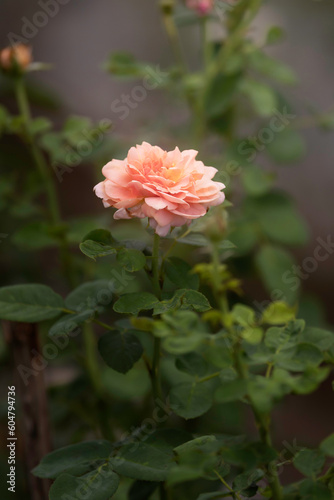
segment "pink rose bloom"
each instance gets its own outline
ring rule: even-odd
[[[214,4],[214,0],[186,0],[186,6],[190,9],[195,10],[201,15],[207,15],[213,8]]]
[[[114,215],[115,219],[143,218],[148,217],[150,224],[160,236],[166,236],[172,227],[176,227],[191,223],[191,221],[205,215],[209,207],[221,204],[225,197],[221,191],[225,186],[221,183],[212,180],[218,169],[206,166],[200,161],[196,161],[197,151],[193,150],[186,150],[181,152],[178,148],[168,152],[157,146],[152,146],[145,142],[141,144],[131,148],[125,160],[112,160],[103,167],[102,172],[106,179],[95,186],[94,190],[96,195],[102,199],[105,207],[113,206],[118,209]]]

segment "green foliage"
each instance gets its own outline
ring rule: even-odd
[[[121,331],[109,332],[102,336],[99,340],[98,346],[100,354],[108,366],[121,373],[126,373],[133,367],[134,363],[140,359],[143,352],[143,348],[140,341],[136,335],[136,331],[132,330],[128,331]]]
[[[154,309],[154,314],[156,315],[161,314],[178,309],[192,309],[196,311],[203,312],[207,311],[211,307],[208,300],[204,295],[199,292],[194,290],[181,289],[176,291],[171,299],[165,300],[160,302]]]
[[[117,260],[121,266],[125,268],[128,272],[133,272],[141,270],[146,264],[146,258],[144,254],[140,250],[123,248],[117,254]]]
[[[186,419],[196,418],[207,412],[211,407],[213,403],[213,399],[214,383],[211,381],[195,381],[177,385],[171,389],[170,396],[170,401],[171,407],[175,412],[178,415]]]
[[[92,319],[95,317],[96,311],[95,309],[87,309],[83,311],[76,314],[68,314],[62,317],[57,321],[52,326],[49,331],[49,335],[52,337],[53,336],[65,335],[70,333],[76,330],[79,326],[87,321]]]
[[[294,466],[305,476],[312,477],[316,477],[322,471],[325,461],[325,455],[321,451],[317,450],[302,449],[294,456],[293,461]]]
[[[284,165],[293,163],[298,161],[302,159],[306,152],[306,148],[305,143],[301,135],[297,131],[292,128],[286,128],[277,134],[276,134],[272,142],[268,144],[267,151],[270,156],[276,163]]]
[[[209,119],[211,119],[221,115],[228,109],[232,102],[234,97],[236,97],[241,79],[241,74],[227,75],[227,76],[221,73],[218,73],[211,83],[207,90],[205,105],[206,114]]]
[[[165,481],[168,476],[168,472],[173,464],[174,458],[173,449],[188,439],[188,434],[173,429],[158,430],[149,435],[144,441],[134,441],[124,445],[121,450],[110,462],[114,470],[118,473],[130,478],[148,481]]]
[[[187,263],[183,260],[176,257],[170,257],[164,266],[165,273],[169,280],[179,288],[190,288],[198,291],[199,281],[199,277],[192,272],[192,267]]]
[[[277,324],[283,324],[289,321],[294,319],[295,315],[295,307],[290,307],[284,302],[277,301],[272,303],[263,311],[262,318],[262,323],[272,324],[276,325]]]
[[[96,310],[111,303],[112,297],[112,292],[109,280],[98,280],[85,283],[76,288],[66,297],[65,302],[66,308],[79,312],[85,311],[86,309],[91,310]]]
[[[274,180],[273,175],[264,171],[259,167],[255,165],[251,165],[243,170],[242,175],[242,180],[244,188],[247,194],[251,196],[260,196],[268,192],[271,188]]]
[[[114,307],[115,312],[129,314],[138,314],[140,311],[153,309],[159,302],[157,298],[151,293],[147,292],[136,292],[132,293],[128,293],[123,295],[115,302]]]
[[[273,191],[260,197],[245,200],[244,210],[249,214],[248,215],[256,220],[265,236],[275,243],[287,245],[301,245],[306,243],[308,235],[307,229],[305,223],[295,209],[290,199],[285,195],[277,191]]]
[[[16,285],[0,288],[0,318],[12,321],[19,321],[33,323],[39,322],[59,316],[62,312],[64,308],[64,304],[63,299],[50,288],[44,285],[36,284],[28,284],[24,285]]]
[[[278,298],[283,300],[292,305],[296,303],[298,295],[300,283],[300,279],[294,276],[290,277],[288,272],[294,267],[294,260],[290,254],[285,250],[279,247],[269,244],[265,244],[260,248],[255,257],[255,262],[260,275],[268,292],[269,292],[272,299]]]
[[[80,245],[81,252],[96,261],[96,257],[103,257],[109,255],[116,254],[119,246],[118,242],[113,238],[109,231],[101,229],[97,229],[99,230],[94,230],[87,234]]]
[[[224,403],[238,400],[243,399],[248,392],[248,387],[246,381],[241,379],[235,379],[237,380],[226,381],[222,384],[219,387],[216,391],[215,396],[215,400],[220,403]]]
[[[55,479],[65,472],[71,474],[75,474],[75,470],[79,475],[88,471],[92,464],[103,464],[109,456],[113,448],[111,444],[104,440],[97,440],[84,442],[58,449],[50,453],[43,458],[38,466],[33,469],[33,474],[38,477],[43,478],[50,478]]]
[[[206,337],[206,327],[200,320],[198,316],[195,312],[186,310],[177,310],[171,313],[163,314],[162,319],[155,321],[154,325],[153,334],[157,337],[163,339],[162,344],[164,349],[171,354],[179,355],[181,354],[185,354],[194,350],[201,344]]]
[[[78,477],[66,473],[59,476],[51,486],[49,496],[50,500],[65,500],[66,498],[74,500],[81,500],[83,491],[87,500],[109,500],[118,489],[119,481],[118,475],[114,473],[109,464],[103,464],[98,469]]]
[[[333,457],[334,457],[334,433],[333,433],[324,440],[322,441],[320,445],[320,449],[327,455]]]
[[[247,96],[258,115],[266,117],[271,116],[273,112],[277,106],[277,98],[275,93],[272,88],[266,85],[255,80],[249,79],[245,79],[242,83],[241,91]]]
[[[20,247],[30,250],[36,250],[44,248],[52,247],[56,246],[58,242],[54,229],[50,224],[40,221],[31,222],[23,226],[18,230],[17,230],[13,236],[13,242]]]

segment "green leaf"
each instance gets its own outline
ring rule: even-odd
[[[219,403],[223,403],[240,400],[247,394],[247,382],[242,379],[237,379],[235,380],[227,381],[222,384],[218,388],[215,393],[215,400]]]
[[[121,52],[115,52],[110,55],[108,60],[105,64],[105,69],[112,74],[117,76],[128,77],[140,77],[143,75],[145,66],[137,62],[134,56],[130,53],[123,51]]]
[[[320,483],[314,482],[310,479],[306,479],[301,483],[299,488],[300,496],[303,500],[332,500],[332,495],[330,491],[324,484]]]
[[[82,136],[83,132],[91,128],[93,122],[89,118],[81,116],[72,115],[68,117],[64,125],[63,132],[62,130],[63,135],[69,143],[76,147],[78,140],[82,140]]]
[[[237,73],[232,75],[226,75],[222,73],[218,73],[210,83],[207,90],[205,98],[205,109],[207,117],[211,119],[223,114],[229,107],[237,94],[239,87],[241,74]]]
[[[6,320],[28,322],[30,323],[39,322],[57,317],[63,312],[64,304],[63,299],[50,288],[48,286],[37,284],[28,284],[24,285],[17,285],[4,287],[0,288],[0,318]]]
[[[276,92],[270,87],[258,81],[250,79],[245,79],[242,83],[241,90],[249,99],[254,109],[258,115],[266,117],[271,116],[277,107],[278,104]]]
[[[99,339],[98,348],[101,355],[106,364],[115,370],[121,373],[126,373],[133,367],[134,363],[140,359],[143,353],[143,348],[139,339],[136,335],[136,331],[130,331],[122,331],[108,332]]]
[[[199,279],[198,275],[191,272],[192,270],[191,266],[188,263],[181,259],[176,257],[170,257],[163,267],[169,280],[178,287],[183,289],[187,288],[197,290],[199,286]]]
[[[215,467],[219,468],[222,474],[227,473],[228,465],[223,472],[219,466],[220,458],[216,455],[221,443],[212,435],[202,436],[191,440],[175,448],[174,451],[177,456],[177,465],[171,469],[167,480],[168,486],[202,477],[204,477],[212,479],[212,475],[215,478],[212,471]]]
[[[148,500],[157,488],[159,484],[157,481],[157,483],[145,481],[138,480],[134,482],[133,483],[128,494],[128,500]]]
[[[280,401],[285,395],[291,393],[291,387],[284,381],[271,378],[266,378],[262,376],[255,376],[253,379],[249,380],[248,387],[248,393],[257,409],[263,413],[269,413],[273,408],[276,402]]]
[[[82,242],[85,235],[90,232],[95,232],[94,228],[96,227],[96,218],[92,217],[82,217],[78,218],[74,218],[66,221],[67,227],[67,237],[69,242],[74,244],[78,244]],[[108,234],[110,232],[106,231]]]
[[[254,345],[258,344],[262,341],[263,335],[263,330],[260,328],[256,328],[250,327],[248,328],[244,328],[244,329],[241,333],[242,338],[247,342],[250,344],[254,344]]]
[[[273,26],[267,31],[266,44],[269,45],[274,44],[281,41],[284,37],[284,32],[282,28],[278,26]]]
[[[294,466],[304,475],[309,477],[313,477],[318,475],[322,471],[325,461],[325,456],[322,452],[318,450],[302,449],[294,456],[293,461]]]
[[[292,128],[286,128],[275,135],[273,141],[268,144],[266,150],[267,152],[274,161],[279,164],[287,164],[294,163],[298,161],[305,156],[306,152],[306,146],[303,138],[297,131]]]
[[[237,255],[242,256],[249,253],[253,250],[257,243],[260,235],[256,224],[251,221],[247,220],[236,220],[232,226],[228,235],[229,238],[235,246]]]
[[[83,475],[80,477],[76,477],[66,473],[59,476],[57,478],[50,488],[49,495],[50,500],[82,500],[84,495],[84,500],[110,500],[110,499],[118,489],[119,481],[119,476],[115,473],[113,471],[109,464],[104,464],[98,469]]]
[[[330,331],[324,330],[319,328],[307,327],[302,334],[301,340],[307,343],[312,344],[319,348],[321,351],[325,351],[331,348],[334,344],[334,333]]]
[[[255,315],[255,311],[249,307],[242,304],[235,304],[232,309],[231,314],[231,316],[236,323],[244,327],[254,326],[256,319]]]
[[[278,365],[288,370],[295,371],[302,371],[309,368],[317,367],[323,360],[323,355],[321,351],[316,347],[310,344],[301,343],[296,346],[288,351],[283,351],[277,354],[274,361]]]
[[[173,448],[188,439],[184,432],[179,432],[171,429],[163,431],[156,431],[148,436],[143,442],[139,442],[135,441],[122,447],[117,456],[111,459],[111,465],[116,472],[129,478],[150,481],[165,481],[168,476],[168,472],[174,462],[174,457]]]
[[[190,451],[192,453],[198,450],[204,450],[209,451],[211,447],[210,445],[214,444],[213,448],[216,452],[217,447],[216,444],[218,444],[217,438],[213,435],[208,435],[204,436],[201,436],[190,440],[174,448],[175,453],[180,457],[183,455],[187,455]]]
[[[157,298],[152,294],[148,292],[135,292],[122,295],[115,303],[113,308],[115,312],[129,314],[137,314],[143,310],[148,310],[152,309],[157,306],[159,302]]]
[[[195,352],[190,352],[178,357],[175,362],[177,369],[190,375],[194,377],[198,376],[199,377],[204,377],[207,373],[208,368],[208,364],[202,356]]]
[[[254,50],[249,56],[250,63],[255,70],[270,78],[276,80],[281,83],[288,85],[293,85],[297,83],[297,78],[295,73],[290,67],[278,60],[272,58],[262,51],[260,50]]]
[[[209,240],[202,234],[200,233],[191,232],[191,233],[183,238],[179,238],[176,240],[180,243],[181,243],[193,246],[197,246],[202,247],[209,246],[210,244]]]
[[[234,490],[238,492],[243,492],[241,491],[245,490],[261,479],[264,475],[263,471],[259,469],[254,469],[256,470],[247,471],[235,477],[233,481],[233,486]],[[254,494],[256,493],[257,489],[256,487]],[[250,495],[246,495],[244,496],[248,496]]]
[[[109,281],[103,279],[82,284],[71,292],[65,299],[65,304],[68,309],[74,310],[80,312],[93,309],[98,309],[111,303],[112,299],[112,293]]]
[[[44,222],[32,222],[23,226],[16,231],[12,239],[13,243],[20,247],[30,250],[40,249],[45,248],[57,246],[58,242],[56,236],[52,233],[50,225]]]
[[[324,380],[328,377],[329,373],[329,368],[322,368],[317,367],[313,368],[308,368],[301,374],[292,378],[291,383],[293,390],[296,394],[308,394],[316,390]]]
[[[64,162],[66,164],[67,160],[66,156],[68,151],[65,151],[63,138],[60,132],[49,132],[44,134],[39,138],[38,143],[41,148],[47,152],[51,159],[52,163],[60,163]]]
[[[177,415],[187,419],[197,418],[207,412],[211,407],[213,403],[213,388],[212,381],[203,382],[199,383],[194,381],[192,382],[182,383],[172,388],[170,394],[170,405]]]
[[[117,254],[117,262],[129,272],[135,272],[141,270],[146,264],[146,258],[144,254],[140,251],[136,249],[132,249],[122,248]]]
[[[200,494],[197,498],[197,500],[221,500],[222,496],[222,491],[214,491],[216,492],[212,492],[204,493]]]
[[[259,167],[255,165],[251,165],[242,170],[242,180],[245,191],[251,196],[260,196],[268,192],[272,186],[274,178],[273,174],[265,172]]]
[[[51,129],[52,127],[52,122],[48,119],[45,117],[38,117],[31,121],[30,125],[29,126],[29,130],[32,135],[36,135],[41,134]]]
[[[85,321],[93,319],[96,311],[93,309],[89,309],[77,314],[68,314],[60,319],[55,323],[52,326],[49,331],[49,335],[52,336],[66,335],[70,333],[76,329],[80,325],[84,323]]]
[[[321,450],[328,456],[334,457],[334,433],[333,433],[322,441],[320,445],[320,450]]]
[[[80,466],[94,463],[100,460],[105,461],[109,456],[113,448],[112,444],[104,440],[96,440],[94,441],[89,441],[61,448],[46,455],[41,461],[38,466],[33,469],[32,473],[36,476],[42,478],[50,478],[54,479],[64,472],[69,470],[76,466]]]
[[[188,353],[196,349],[203,341],[206,335],[206,327],[197,314],[188,310],[177,310],[163,315],[163,320],[158,320],[154,322],[154,326],[153,333],[155,337],[163,338],[163,347],[166,351],[176,355]]]
[[[272,327],[267,330],[264,341],[265,345],[270,348],[274,348],[276,350],[282,350],[289,349],[294,346],[295,346],[298,341],[298,336],[292,336],[286,328]]]
[[[233,361],[232,358],[232,347],[230,341],[224,337],[222,337],[218,334],[210,335],[206,345],[203,351],[203,355],[206,360],[211,363],[215,366],[219,368],[224,369],[232,366]]]
[[[110,368],[103,364],[101,378],[102,378],[103,386],[108,394],[113,398],[116,398],[121,401],[128,401],[133,403],[133,401],[140,400],[149,394],[151,389],[151,382],[145,364],[141,360],[134,365],[132,369],[125,374],[120,373]]]
[[[80,250],[86,255],[96,261],[96,257],[101,257],[117,253],[117,250],[121,248],[120,244],[114,239],[109,231],[100,229],[89,232],[84,238],[83,241],[80,245]]]
[[[296,302],[301,281],[290,272],[294,265],[294,261],[290,254],[279,247],[267,244],[261,247],[255,257],[255,261],[261,277],[265,285],[268,292],[272,294],[291,305]],[[291,273],[291,277],[290,278],[289,272]]]
[[[294,320],[295,316],[296,308],[288,306],[286,303],[279,301],[270,304],[264,311],[262,315],[262,322],[265,323],[275,325],[284,324],[289,321]]]
[[[243,209],[259,224],[261,229],[268,238],[274,242],[290,245],[302,245],[306,243],[308,238],[308,230],[304,221],[296,210],[290,199],[284,194],[278,191],[273,191],[260,197],[249,199],[245,202]]]
[[[162,301],[154,308],[154,315],[163,314],[170,310],[172,311],[180,308],[185,309],[192,309],[199,312],[204,312],[210,309],[211,307],[206,297],[198,291],[192,290],[181,289],[176,291],[174,295],[171,299]]]
[[[203,341],[203,334],[199,332],[192,332],[190,331],[188,335],[183,334],[181,335],[175,335],[168,337],[163,340],[162,346],[164,350],[171,354],[177,355],[184,354],[194,351]]]
[[[6,128],[8,117],[9,116],[7,112],[6,108],[1,105],[0,106],[0,135],[1,137],[2,133]]]

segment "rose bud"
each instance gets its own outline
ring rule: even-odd
[[[18,44],[10,47],[7,47],[0,52],[0,66],[4,71],[9,72],[24,72],[30,64],[32,60],[31,47],[23,44]]]
[[[186,0],[186,6],[190,9],[195,10],[201,15],[208,15],[213,8],[214,6],[214,0]]]

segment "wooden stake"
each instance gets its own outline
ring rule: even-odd
[[[47,479],[37,478],[31,474],[31,470],[36,466],[45,455],[51,451],[51,442],[46,390],[43,369],[40,362],[41,354],[37,325],[35,324],[3,321],[5,337],[12,353],[14,364],[14,378],[16,382],[16,391],[21,410],[18,416],[18,423],[24,451],[28,482],[32,500],[46,500],[49,496],[48,491],[52,482]],[[22,375],[26,371],[27,375]]]

